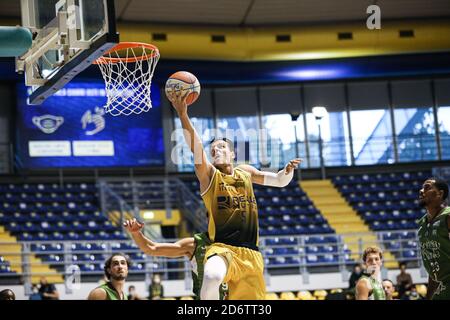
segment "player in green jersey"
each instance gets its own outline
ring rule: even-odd
[[[106,260],[104,268],[105,275],[108,280],[106,283],[98,287],[91,291],[88,297],[88,300],[127,300],[127,296],[124,291],[125,281],[128,275],[128,269],[130,265],[130,261],[126,255],[120,253],[116,253]]]
[[[438,300],[450,300],[450,217],[450,207],[445,203],[449,193],[449,189],[447,183],[441,179],[433,178],[429,178],[423,184],[422,188],[419,193],[419,204],[426,209],[427,214],[419,220],[419,227],[418,234],[423,263],[425,268],[429,275],[429,280],[427,294],[427,299]]]
[[[383,287],[381,279],[382,253],[381,249],[375,246],[365,248],[362,258],[366,268],[366,272],[361,276],[356,285],[356,300],[386,300],[386,296]]]
[[[153,256],[172,257],[181,257],[185,256],[189,258],[192,266],[193,290],[196,300],[200,300],[200,292],[203,280],[204,264],[206,249],[211,243],[207,234],[205,233],[197,233],[192,237],[184,238],[174,243],[159,243],[144,236],[141,231],[144,225],[135,219],[127,220],[124,224],[125,228],[130,232],[135,242],[138,246],[145,254]],[[225,300],[228,294],[227,286],[224,282],[219,289],[219,295],[221,300]]]

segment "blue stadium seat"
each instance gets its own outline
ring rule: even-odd
[[[131,266],[131,270],[134,271],[141,271],[145,270],[144,264],[140,263],[133,263]]]
[[[280,248],[273,248],[273,254],[276,255],[286,255],[288,252],[287,248],[283,247],[278,247]]]
[[[39,232],[35,235],[34,236],[34,240],[45,241],[51,240],[50,239],[49,235],[47,235],[47,234],[43,232]]]
[[[418,243],[415,241],[406,241],[408,242],[403,242],[403,247],[407,249],[417,249],[418,247]]]
[[[282,265],[286,264],[286,258],[284,257],[275,257],[273,261],[273,264],[276,265]]]
[[[284,225],[284,224],[281,218],[273,217],[275,216],[268,216],[266,220],[267,225],[275,226],[276,227],[280,227]]]
[[[284,237],[279,239],[279,243],[285,245],[294,245],[298,244],[297,238],[293,237]]]
[[[339,256],[330,254],[326,254],[321,257],[321,261],[326,263],[333,264],[338,263],[338,257]]]
[[[89,263],[85,263],[87,264],[79,264],[80,270],[80,271],[88,273],[93,272],[100,272],[104,270],[100,264]]]
[[[406,258],[416,259],[418,255],[416,250],[406,250],[404,251],[403,252],[403,257]]]
[[[12,271],[9,265],[5,264],[0,264],[0,273],[2,274],[15,273],[15,271]]]
[[[309,230],[305,227],[301,225],[298,225],[298,224],[294,226],[294,234],[306,234],[308,231]]]
[[[306,257],[306,263],[309,264],[313,264],[318,263],[320,262],[318,256],[316,255],[308,254]]]
[[[412,239],[416,238],[416,232],[414,231],[406,231],[402,232],[400,237],[403,239]]]
[[[81,238],[79,234],[73,231],[72,231],[68,233],[67,233],[66,237],[68,240],[72,240],[77,241],[75,240],[80,240]]]
[[[341,176],[333,177],[332,181],[341,193],[347,200],[361,215],[366,222],[368,222],[372,229],[376,231],[387,230],[416,229],[417,227],[415,220],[425,214],[418,209],[418,204],[417,195],[424,177],[431,175],[429,171],[420,171],[416,172],[392,173],[369,174]]]
[[[338,247],[336,246],[329,245],[326,245],[322,246],[322,247],[324,251],[324,252],[329,253],[338,253]]]
[[[304,249],[299,247],[290,247],[286,248],[287,252],[285,253],[292,255],[297,255],[304,252]]]
[[[272,227],[274,226],[269,226],[266,230],[267,235],[282,235],[282,233],[280,229],[278,228]]]
[[[265,239],[265,244],[268,246],[277,245],[281,243],[280,240],[280,238],[267,238],[269,239]]]
[[[92,232],[88,230],[84,231],[80,237],[81,239],[86,240],[95,240],[97,239],[96,235]]]
[[[398,239],[400,235],[398,233],[386,232],[387,233],[383,233],[383,240],[388,241],[394,240]]]
[[[49,234],[49,239],[52,240],[56,241],[59,240],[65,240],[65,236],[61,233],[57,231],[53,232],[50,236]]]
[[[63,255],[60,255],[50,254],[48,255],[41,255],[41,259],[45,262],[53,263],[64,262],[64,258]]]
[[[284,235],[289,235],[294,234],[296,233],[294,228],[286,225],[282,225],[284,226],[281,226],[281,234]]]
[[[125,234],[120,231],[117,230],[112,233],[112,238],[116,240],[127,240],[128,238]]]
[[[301,259],[298,257],[286,257],[285,264],[288,265],[300,265],[301,263]]]
[[[325,236],[323,237],[322,237],[324,242],[322,243],[326,243],[328,244],[333,243],[337,243],[338,241],[338,240],[337,236]]]

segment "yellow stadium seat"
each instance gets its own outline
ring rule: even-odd
[[[282,292],[280,296],[280,299],[283,300],[296,300],[296,297],[294,293],[290,292]]]
[[[341,293],[344,291],[341,289],[333,289],[329,292],[332,294],[337,293]]]
[[[313,294],[314,297],[318,300],[325,300],[326,296],[327,296],[327,292],[324,290],[315,290]]]
[[[305,290],[303,291],[299,291],[297,294],[297,299],[300,300],[315,300],[315,298],[309,291]]]
[[[279,298],[277,294],[273,292],[268,292],[267,294],[266,292],[265,300],[279,300]]]
[[[416,289],[419,294],[423,297],[426,297],[427,293],[427,286],[423,284],[419,284],[421,285],[416,285]]]

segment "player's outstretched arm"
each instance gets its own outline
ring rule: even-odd
[[[200,183],[200,188],[202,192],[208,187],[211,178],[214,171],[214,167],[209,161],[206,154],[201,140],[190,120],[187,111],[186,97],[187,98],[188,91],[183,95],[172,95],[168,98],[177,112],[184,130],[183,135],[184,133],[185,140],[194,156],[195,171]]]
[[[135,219],[131,219],[133,220],[128,220],[124,223],[124,227],[129,231],[133,239],[140,249],[142,251],[146,254],[152,256],[175,257],[179,257],[186,256],[191,257],[194,250],[195,249],[194,238],[185,238],[178,241],[174,243],[159,243],[148,238],[144,236],[141,230],[145,224],[139,222]]]
[[[276,173],[261,171],[252,166],[248,165],[240,165],[237,167],[251,174],[252,182],[262,185],[278,187],[284,187],[288,185],[292,179],[294,171],[302,161],[302,159],[297,158],[289,161],[285,168]]]

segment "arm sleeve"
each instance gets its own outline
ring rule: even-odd
[[[264,178],[264,185],[269,186],[280,187],[284,187],[288,185],[289,184],[293,177],[294,170],[290,170],[292,171],[288,174],[285,174],[285,169],[281,169],[278,173],[267,172],[263,172]]]

